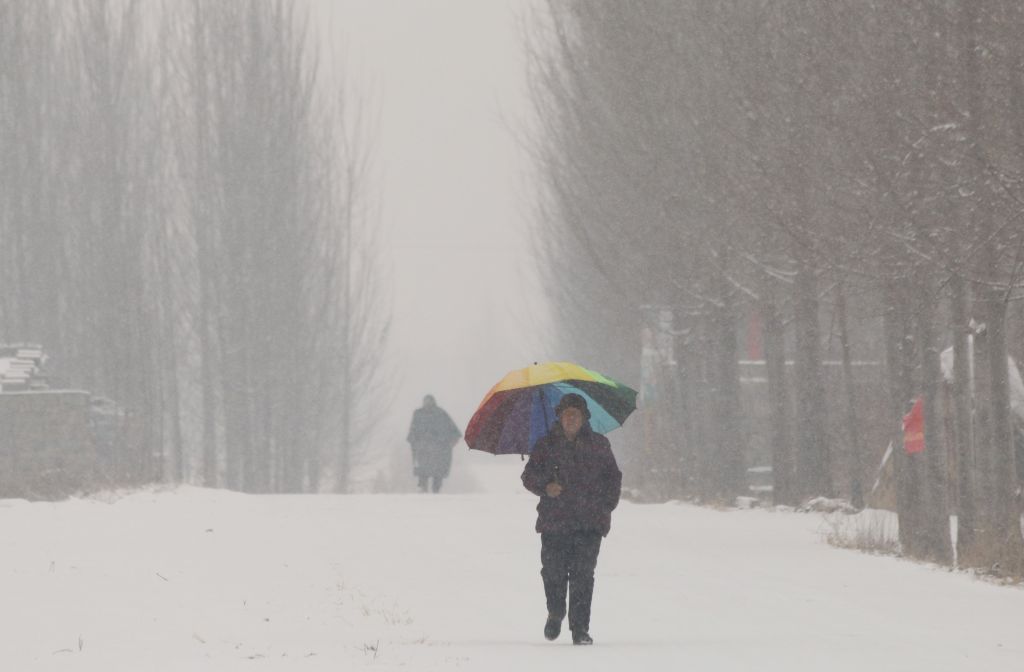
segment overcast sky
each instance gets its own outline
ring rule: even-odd
[[[527,2],[499,0],[319,0],[315,7],[329,22],[326,30],[335,63],[343,53],[345,69],[379,115],[375,144],[385,267],[392,276],[393,330],[390,353],[401,383],[396,389],[392,437],[402,442],[412,410],[431,392],[462,428],[485,393],[507,370],[548,358],[537,349],[545,312],[526,241],[532,211],[528,164],[517,140],[529,113],[524,72],[521,25]]]

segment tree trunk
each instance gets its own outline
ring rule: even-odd
[[[799,496],[796,488],[791,426],[789,392],[787,382],[783,325],[776,302],[777,290],[773,280],[768,279],[766,287],[766,300],[762,303],[763,335],[768,401],[770,410],[773,487],[773,503],[794,506],[799,505]]]
[[[1005,304],[1002,290],[986,287],[979,290],[975,304],[984,327],[975,337],[975,381],[978,409],[975,426],[976,481],[973,485],[977,494],[970,543],[962,545],[960,566],[992,569],[1002,574],[1020,576],[1024,571],[1024,541],[1021,534],[1019,514],[1015,505],[1015,460],[1010,423],[1008,373],[1005,334]]]
[[[695,413],[697,420],[695,431],[697,460],[696,469],[697,493],[702,502],[712,501],[715,497],[714,478],[715,449],[718,439],[713,398],[716,391],[716,383],[713,367],[709,364],[707,354],[711,350],[710,339],[707,334],[708,325],[706,319],[698,322],[696,339],[691,342],[692,352],[691,360],[695,365],[692,371],[694,385]]]
[[[947,565],[952,565],[952,546],[949,521],[948,490],[948,469],[945,446],[942,440],[942,416],[938,402],[942,381],[940,356],[935,333],[935,304],[932,283],[925,281],[919,285],[919,298],[916,302],[918,349],[921,365],[925,452],[912,457],[924,462],[923,467],[921,514],[923,538],[922,559]]]
[[[989,419],[991,426],[993,478],[993,514],[992,539],[994,558],[1006,575],[1021,576],[1024,572],[1024,539],[1021,532],[1020,517],[1016,503],[1016,478],[1015,455],[1011,423],[1006,336],[1006,303],[1003,289],[991,288],[986,291],[986,328],[989,344],[988,352],[991,390],[989,395],[990,407]]]
[[[739,374],[739,353],[736,329],[735,307],[732,293],[727,288],[723,296],[723,304],[717,320],[717,344],[718,361],[716,378],[719,395],[717,399],[719,428],[719,491],[725,502],[732,503],[736,497],[747,492],[745,480],[745,435],[744,420],[741,408]]]
[[[846,403],[846,425],[849,454],[847,460],[850,477],[850,500],[853,507],[859,510],[864,509],[864,498],[862,478],[863,469],[862,460],[863,449],[857,416],[857,399],[852,362],[852,349],[849,336],[846,295],[842,280],[837,285],[837,307],[842,355],[842,362]]]
[[[950,280],[952,330],[953,334],[953,375],[952,390],[954,415],[957,486],[957,557],[963,558],[966,550],[973,545],[975,518],[975,494],[973,480],[974,469],[973,422],[971,403],[972,392],[971,355],[969,348],[969,327],[967,289],[962,277],[956,275]]]
[[[830,453],[826,437],[827,417],[821,367],[820,329],[819,325],[817,287],[814,271],[805,264],[800,264],[796,278],[795,324],[796,332],[796,343],[794,381],[796,389],[797,410],[796,415],[798,452],[797,459],[798,486],[801,498],[816,496],[832,496]]]
[[[884,323],[886,350],[886,367],[890,401],[890,417],[889,422],[893,448],[892,453],[900,545],[904,552],[915,557],[916,540],[920,534],[920,528],[916,513],[918,505],[915,479],[905,450],[902,424],[903,416],[912,408],[913,400],[909,368],[907,364],[909,345],[905,337],[906,325],[906,307],[898,281],[893,280],[887,283],[885,295],[886,303]]]

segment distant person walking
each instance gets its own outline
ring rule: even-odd
[[[463,435],[446,412],[438,406],[432,395],[426,395],[423,401],[423,406],[414,412],[407,440],[411,446],[414,476],[418,478],[418,486],[421,492],[427,492],[428,486],[433,493],[439,492],[443,481],[450,473],[453,447]]]
[[[557,420],[546,435],[536,442],[522,476],[523,486],[539,497],[536,531],[541,534],[541,569],[548,613],[543,635],[550,641],[560,635],[562,621],[566,614],[566,600],[568,592],[568,619],[574,645],[591,645],[593,641],[589,633],[595,569],[602,539],[610,531],[611,513],[619,502],[622,476],[607,439],[592,429],[589,422],[591,414],[583,397],[573,392],[562,396],[555,409]]]

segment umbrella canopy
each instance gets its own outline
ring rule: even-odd
[[[470,448],[496,454],[528,454],[536,441],[547,433],[555,419],[555,407],[565,394],[577,393],[585,399],[591,414],[590,425],[595,432],[605,433],[619,427],[636,407],[636,391],[608,377],[575,364],[564,362],[550,362],[515,370],[509,373],[490,390],[471,419],[465,433],[465,439]]]

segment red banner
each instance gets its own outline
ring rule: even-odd
[[[922,400],[919,396],[915,402],[910,412],[903,417],[904,442],[904,446],[906,453],[911,454],[919,453],[925,451],[924,434],[924,421]]]

